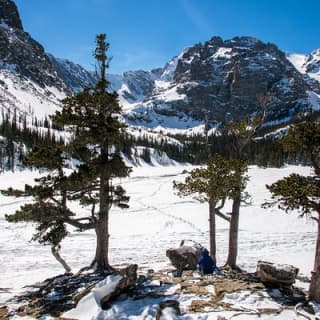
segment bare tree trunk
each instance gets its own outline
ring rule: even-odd
[[[60,252],[60,245],[56,245],[58,246],[53,246],[51,247],[51,251],[53,255],[60,264],[62,265],[66,272],[67,273],[71,272],[71,268],[70,267],[65,260],[61,257]]]
[[[239,217],[241,200],[240,196],[233,199],[232,212],[230,224],[229,237],[229,241],[228,256],[226,264],[227,265],[233,269],[238,269],[236,262],[237,262],[238,244],[238,237],[239,221]]]
[[[318,220],[318,229],[316,245],[315,259],[314,264],[314,268],[312,272],[311,281],[309,289],[309,298],[310,300],[314,300],[318,303],[320,303],[320,220]],[[320,215],[319,213],[319,217],[320,219]]]
[[[216,261],[216,229],[215,212],[215,208],[216,204],[214,201],[210,200],[209,201],[209,234],[210,250],[210,254],[212,258]]]
[[[111,200],[109,195],[110,191],[110,178],[108,172],[108,145],[106,141],[101,150],[103,156],[105,156],[104,162],[106,164],[101,173],[100,178],[100,189],[99,218],[97,224],[95,228],[97,239],[96,253],[94,261],[95,270],[102,273],[111,269],[109,262],[108,254],[109,250],[109,210],[111,206]]]
[[[100,218],[96,225],[95,229],[96,235],[96,252],[93,264],[94,269],[99,272],[102,272],[110,270],[110,268],[108,256],[109,240],[108,225],[108,214],[106,215],[100,216]]]

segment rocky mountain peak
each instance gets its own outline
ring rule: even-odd
[[[78,92],[82,90],[82,89],[86,87],[90,87],[94,86],[97,80],[96,74],[87,70],[80,65],[73,62],[67,59],[57,58],[50,54],[47,55],[51,62],[57,74],[64,82],[68,87],[70,89],[74,92]]]
[[[311,73],[320,73],[320,49],[316,49],[307,57],[305,65],[306,71],[306,72]]]
[[[284,52],[279,49],[275,44],[267,43],[253,37],[245,36],[224,40],[220,37],[215,36],[204,43],[198,43],[183,50],[180,54],[169,61],[163,69],[160,81],[156,81],[151,96],[147,97],[142,103],[133,106],[130,116],[137,123],[147,122],[149,126],[158,125],[153,119],[157,118],[158,123],[163,123],[165,116],[174,116],[180,119],[188,117],[201,122],[205,112],[210,122],[224,122],[232,119],[237,121],[248,115],[257,114],[261,108],[257,96],[262,93],[267,94],[272,100],[267,107],[266,114],[266,121],[284,121],[313,107],[310,97],[312,90],[316,97],[320,92],[319,83],[308,76],[299,72],[288,60]],[[320,61],[318,52],[314,52],[310,58],[314,72],[318,66],[317,61]]]
[[[0,27],[0,70],[6,70],[18,76],[34,82],[42,88],[47,87],[54,87],[61,91],[67,92],[68,88],[58,75],[47,55],[45,53],[43,46],[33,39],[28,33],[24,31],[22,25],[17,7],[13,1],[9,0],[0,0],[0,18],[1,22]]]
[[[0,0],[0,24],[8,26],[8,27],[23,30],[23,28],[19,13],[17,7],[13,1],[11,0]]]

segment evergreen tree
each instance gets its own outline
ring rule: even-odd
[[[120,134],[124,126],[119,120],[121,109],[115,92],[111,93],[107,92],[108,84],[106,77],[106,71],[108,64],[107,52],[109,45],[106,41],[106,35],[101,34],[96,37],[96,48],[94,54],[96,61],[99,80],[94,88],[87,88],[81,92],[64,100],[62,104],[62,110],[55,114],[53,121],[62,126],[67,126],[74,129],[74,136],[71,143],[72,155],[75,159],[79,160],[80,164],[77,169],[70,177],[70,183],[74,184],[75,190],[71,200],[79,200],[82,204],[92,206],[92,218],[95,222],[95,230],[97,238],[96,253],[92,265],[97,270],[102,272],[110,269],[109,260],[109,212],[113,204],[126,207],[129,199],[121,186],[114,186],[112,182],[115,177],[125,177],[129,175],[130,169],[124,163],[115,146],[119,144]],[[98,211],[94,212],[97,204]]]
[[[317,224],[317,237],[314,264],[309,291],[309,299],[314,300],[320,304],[320,124],[314,121],[308,121],[291,127],[287,135],[283,140],[283,145],[286,150],[291,151],[303,151],[308,155],[314,171],[314,175],[310,176],[304,176],[297,174],[293,174],[278,181],[267,187],[272,195],[272,199],[276,201],[265,204],[266,207],[278,203],[279,208],[286,211],[299,210],[302,216],[308,216],[315,220]]]
[[[109,212],[112,205],[117,205],[122,208],[128,208],[127,203],[129,199],[125,194],[125,190],[120,186],[116,186],[112,183],[114,178],[128,176],[130,169],[126,167],[119,154],[117,146],[119,142],[120,132],[124,126],[118,119],[121,112],[116,93],[107,93],[108,83],[105,76],[108,61],[106,54],[108,47],[105,35],[98,35],[95,56],[100,72],[100,80],[94,88],[87,88],[81,92],[62,101],[62,110],[54,115],[51,119],[61,128],[66,125],[70,129],[74,129],[72,141],[67,145],[55,143],[54,136],[48,131],[42,138],[37,135],[32,135],[29,144],[33,146],[44,141],[50,141],[49,145],[32,149],[25,161],[26,165],[47,170],[49,174],[36,180],[33,187],[26,185],[24,190],[7,189],[4,194],[18,197],[23,196],[33,196],[34,203],[23,205],[16,213],[7,216],[7,220],[13,222],[25,221],[37,223],[37,231],[33,239],[45,244],[50,244],[54,255],[61,264],[69,271],[69,267],[59,254],[61,240],[67,235],[67,224],[75,227],[80,231],[95,228],[97,239],[95,256],[92,265],[98,272],[110,271],[108,256],[109,242]],[[82,205],[91,207],[91,215],[79,217],[68,208],[68,201],[79,201]],[[79,166],[69,175],[65,174],[64,169],[68,160],[78,160]],[[33,122],[38,125],[38,119]]]
[[[141,154],[141,157],[145,162],[150,163],[151,163],[151,156],[150,149],[145,147],[144,147]]]
[[[55,258],[60,262],[67,272],[71,270],[67,263],[60,255],[60,241],[67,235],[66,222],[71,223],[74,215],[67,207],[67,179],[63,170],[66,160],[62,147],[52,147],[48,146],[44,148],[34,148],[24,160],[24,165],[47,170],[48,174],[35,180],[35,186],[25,185],[24,190],[17,190],[10,188],[1,192],[5,195],[19,197],[32,197],[34,201],[24,205],[18,210],[14,214],[6,215],[7,222],[27,222],[36,223],[36,232],[31,240],[38,240],[39,243],[51,245],[51,251]]]
[[[246,201],[248,198],[248,194],[244,192],[248,179],[246,174],[248,169],[248,162],[244,153],[245,148],[252,140],[258,128],[261,126],[263,118],[256,118],[252,120],[247,117],[240,122],[228,124],[223,130],[223,134],[229,138],[230,157],[236,161],[236,164],[234,168],[234,176],[233,174],[234,182],[231,196],[232,202],[232,208],[230,224],[229,237],[228,255],[226,264],[233,269],[238,269],[237,265],[238,243],[238,235],[241,203]]]
[[[209,161],[206,167],[194,169],[187,177],[184,182],[180,183],[174,182],[174,188],[178,190],[178,196],[186,196],[193,195],[199,202],[207,202],[209,206],[209,230],[210,254],[216,261],[216,229],[215,214],[230,222],[230,218],[228,216],[221,212],[227,198],[233,196],[235,188],[238,188],[238,173],[236,169],[241,166],[238,160],[226,160],[219,155],[214,155]]]

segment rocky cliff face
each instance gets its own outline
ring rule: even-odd
[[[59,100],[71,91],[61,78],[58,75],[54,67],[45,52],[43,47],[28,34],[23,29],[17,8],[13,1],[9,0],[0,0],[0,108],[6,110],[11,110],[15,109],[19,112],[32,116],[42,117],[53,112],[59,104]]]
[[[155,85],[151,95],[142,104],[135,106],[128,114],[130,121],[148,121],[148,114],[173,114],[181,118],[187,115],[199,120],[203,119],[205,112],[211,121],[223,122],[227,120],[239,120],[245,116],[257,113],[261,107],[257,98],[258,93],[268,94],[272,100],[267,109],[267,121],[285,119],[301,112],[308,111],[311,107],[309,99],[309,91],[320,93],[319,83],[313,82],[308,75],[301,74],[274,44],[264,43],[255,38],[245,37],[238,37],[224,41],[219,37],[214,37],[209,41],[186,49],[177,57],[172,60],[162,71],[162,75],[155,81]],[[313,69],[318,67],[312,64]]]
[[[74,92],[78,92],[86,87],[94,86],[97,80],[95,73],[87,70],[78,64],[66,59],[57,58],[50,54],[47,54],[57,74],[64,82],[68,87],[70,89]]]
[[[28,33],[24,32],[17,8],[13,2],[9,0],[0,0],[0,18],[2,23],[0,25],[0,69],[7,69],[40,85],[41,87],[50,86],[58,88],[62,91],[66,91],[68,89],[63,82],[58,76],[48,57],[45,53],[43,48],[39,43],[32,39]]]
[[[23,28],[21,20],[19,15],[18,10],[14,2],[10,0],[1,0],[0,3],[0,24],[5,25],[12,28],[23,30]]]
[[[309,76],[319,81],[320,81],[320,49],[317,49],[310,54],[306,56],[306,60],[304,66],[306,73],[308,73]]]
[[[292,63],[299,72],[305,75],[307,75],[306,80],[310,82],[311,83],[316,83],[320,82],[320,49],[317,49],[307,55],[301,54],[287,54],[287,56],[288,60]],[[317,80],[315,81],[310,81],[310,79]],[[316,88],[315,91],[317,90]]]

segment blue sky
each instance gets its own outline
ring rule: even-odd
[[[84,66],[89,69],[93,69],[94,64],[92,54],[94,47],[94,38],[97,33],[107,33],[111,45],[109,53],[113,57],[110,68],[110,72],[117,73],[128,70],[143,69],[148,70],[157,67],[162,67],[169,59],[178,54],[185,48],[199,42],[204,42],[216,34],[224,39],[229,39],[235,36],[254,36],[264,41],[274,43],[284,51],[300,53],[308,53],[315,49],[320,47],[320,25],[319,20],[320,0],[135,0],[15,0],[20,12],[24,27],[27,32],[44,46],[46,51],[51,53],[58,57],[67,58]]]

